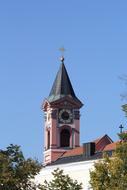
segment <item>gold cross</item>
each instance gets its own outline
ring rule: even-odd
[[[60,51],[63,57],[65,50],[65,49],[66,48],[63,47],[59,48]]]

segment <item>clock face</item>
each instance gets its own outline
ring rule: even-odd
[[[65,123],[69,124],[72,123],[73,119],[73,117],[72,110],[68,109],[63,109],[59,110],[59,123]]]

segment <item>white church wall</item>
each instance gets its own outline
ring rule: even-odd
[[[90,186],[89,183],[90,178],[89,171],[93,169],[94,167],[95,160],[91,160],[93,161],[86,161],[71,163],[67,164],[63,164],[51,166],[48,166],[42,169],[40,173],[37,175],[35,179],[36,183],[41,183],[41,185],[44,181],[45,180],[49,181],[52,180],[52,174],[51,174],[56,168],[60,168],[60,169],[64,170],[64,174],[68,174],[71,178],[78,181],[78,182],[83,184],[83,190],[88,190]]]

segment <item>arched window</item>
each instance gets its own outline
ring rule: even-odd
[[[63,147],[70,147],[70,133],[68,129],[63,129],[60,134],[60,146]]]
[[[48,137],[47,144],[48,142],[47,146],[47,149],[51,148],[50,147],[50,131],[48,131],[48,132],[47,139]]]

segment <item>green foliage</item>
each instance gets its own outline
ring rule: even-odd
[[[67,174],[66,176],[63,172],[63,170],[59,170],[58,168],[52,173],[53,176],[53,180],[49,182],[45,181],[44,184],[45,185],[42,185],[40,189],[43,190],[80,190],[82,189],[82,185],[81,184],[77,184],[79,183],[75,180],[74,182]]]
[[[122,94],[121,95],[122,99],[127,99],[127,75],[124,75],[119,78],[124,82],[126,89],[124,93]],[[127,108],[127,107],[126,106],[126,108]]]
[[[127,104],[126,104],[122,106],[122,108],[125,113],[125,114],[127,118]]]
[[[93,190],[123,190],[127,189],[127,142],[122,142],[118,144],[114,153],[112,157],[108,158],[110,157],[108,155],[104,155],[104,159],[94,164],[95,169],[94,170],[90,172],[90,178],[91,176],[90,183]]]
[[[54,178],[53,180],[49,182],[45,181],[44,185],[37,185],[34,183],[34,179],[35,175],[37,175],[42,167],[41,166],[38,162],[31,159],[25,159],[21,150],[19,146],[11,144],[6,150],[0,150],[0,190],[38,190],[36,189],[45,190],[81,190],[82,188],[80,183],[79,185],[77,181],[73,181],[68,175],[64,175],[62,170],[57,169],[52,173]]]
[[[38,187],[30,180],[35,178],[33,177],[40,171],[41,167],[41,166],[38,162],[31,159],[25,159],[21,150],[19,146],[11,144],[7,149],[3,151],[2,149],[0,152],[0,190],[34,190]]]
[[[123,131],[122,133],[118,133],[118,135],[121,141],[122,140],[127,140],[127,131]]]

